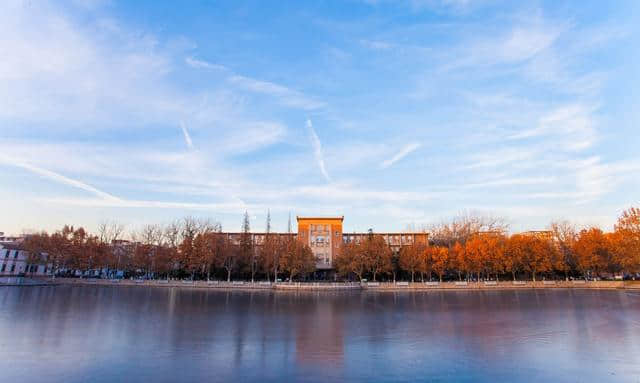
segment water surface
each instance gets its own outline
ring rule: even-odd
[[[207,382],[282,382],[291,381],[314,382],[339,381],[384,382],[434,381],[487,382],[546,382],[640,382],[640,292],[580,290],[471,291],[299,293],[289,292],[250,292],[167,288],[89,286],[83,287],[57,286],[53,287],[0,287],[0,377],[6,382],[113,382],[117,381],[162,382],[190,381]]]

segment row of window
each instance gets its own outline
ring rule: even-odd
[[[413,238],[412,236],[404,236],[396,235],[394,236],[383,236],[384,240],[388,242],[390,241],[395,242],[400,242],[401,240],[405,242],[412,242]],[[352,235],[344,235],[343,237],[343,241],[346,242],[352,242],[356,240],[360,240],[362,238],[366,236],[367,235],[360,235],[356,236]]]
[[[16,269],[16,264],[12,264],[9,268],[7,264],[2,264],[0,267],[0,273],[8,272],[10,273],[14,273]],[[25,270],[27,270],[24,272],[33,273],[37,273],[38,271],[39,265],[27,265]],[[49,267],[45,266],[44,265],[43,273],[47,274],[48,268]]]
[[[11,251],[12,250],[8,249],[4,251],[6,252],[5,253],[4,258],[9,258]],[[18,257],[19,251],[20,250],[14,250],[14,253],[13,258],[16,259]]]
[[[310,224],[310,231],[330,231],[330,225],[324,225],[314,224]]]
[[[2,266],[0,268],[0,273],[3,273],[7,271],[7,266],[6,264],[2,264]],[[15,264],[11,265],[9,272],[12,273],[15,271]]]

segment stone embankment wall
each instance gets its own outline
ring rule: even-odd
[[[251,282],[245,281],[201,281],[179,280],[131,280],[125,279],[119,280],[97,279],[61,278],[57,278],[51,282],[57,284],[86,285],[138,286],[161,287],[181,287],[204,288],[238,289],[243,290],[267,290],[271,289],[284,290],[330,290],[361,289],[361,283],[346,283],[342,282],[330,283],[313,283],[315,282],[303,283],[298,282],[290,283],[277,283],[262,281]]]
[[[484,290],[499,289],[525,289],[574,288],[607,289],[640,288],[640,281],[636,283],[629,281],[591,281],[578,280],[574,281],[499,281],[477,282],[417,282],[411,283],[407,282],[385,283],[368,282],[363,284],[363,288],[374,290],[399,290],[403,289],[408,290],[476,290],[480,289]]]
[[[35,279],[25,283],[17,283],[21,285],[63,284],[78,285],[142,286],[158,287],[220,288],[225,289],[254,290],[351,290],[392,291],[407,290],[411,291],[442,290],[493,290],[516,289],[551,289],[566,288],[589,289],[640,289],[640,281],[586,281],[582,280],[568,281],[504,281],[470,282],[365,282],[361,283],[351,282],[334,282],[276,283],[262,281],[253,283],[244,281],[200,281],[166,280],[126,280],[62,278],[54,279]]]

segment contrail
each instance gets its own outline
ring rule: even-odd
[[[11,161],[0,156],[0,162],[27,170],[31,172],[59,183],[75,187],[92,193],[106,200],[113,201],[121,201],[121,199],[113,195],[100,190],[92,186],[77,180],[70,178],[58,173],[23,162]]]
[[[181,120],[180,125],[181,129],[184,136],[185,142],[187,146],[189,149],[193,149],[193,143],[190,135],[187,129],[185,124]]]
[[[307,118],[306,125],[310,132],[311,136],[311,140],[314,152],[314,156],[319,167],[321,172],[326,180],[329,182],[331,181],[328,173],[325,167],[325,165],[322,150],[322,146],[320,141],[313,127],[311,120]]]
[[[381,167],[383,168],[387,168],[389,167],[409,154],[417,149],[422,145],[418,143],[413,143],[407,145],[401,149],[398,153],[391,158],[382,162]]]

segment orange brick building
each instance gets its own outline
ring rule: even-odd
[[[316,268],[320,270],[333,268],[333,261],[340,250],[341,244],[346,243],[354,242],[358,243],[366,238],[370,233],[343,233],[343,224],[344,216],[338,217],[297,217],[298,228],[297,239],[309,246],[316,257],[317,261]],[[425,232],[421,233],[374,233],[383,237],[386,242],[394,252],[398,252],[402,246],[407,246],[415,243],[418,244],[428,245],[428,233]]]
[[[338,254],[343,243],[359,242],[365,239],[370,233],[343,233],[343,226],[344,216],[332,217],[303,217],[297,216],[297,233],[274,233],[270,235],[291,236],[309,246],[317,260],[316,265],[317,270],[333,270],[333,260]],[[418,233],[373,233],[382,236],[393,252],[399,252],[402,247],[414,244],[428,245],[428,233],[424,232]],[[262,233],[250,233],[255,249],[262,245],[266,234]],[[226,233],[233,242],[239,242],[242,233]]]

